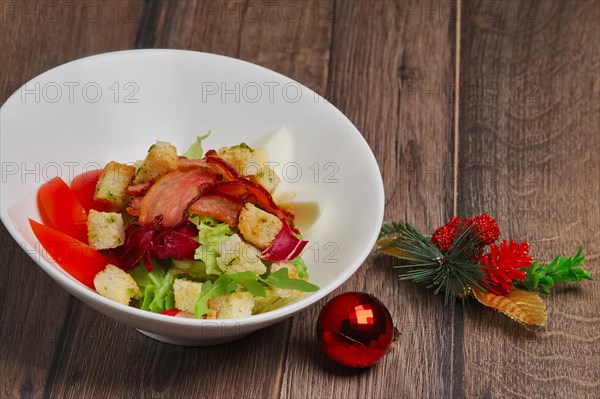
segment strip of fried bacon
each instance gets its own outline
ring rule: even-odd
[[[162,177],[153,185],[145,196],[141,199],[141,207],[139,221],[140,225],[149,225],[155,223],[158,217],[162,216],[161,223],[163,227],[171,227],[176,225],[182,221],[187,215],[188,208],[195,199],[208,187],[214,184],[218,181],[218,175],[214,173],[206,172],[200,169],[191,169],[182,171],[177,170]]]
[[[243,201],[236,197],[232,197],[225,194],[215,193],[203,195],[189,207],[189,213],[193,213],[210,216],[233,227],[238,225],[240,213],[244,206]]]

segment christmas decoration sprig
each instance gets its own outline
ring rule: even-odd
[[[443,291],[445,295],[445,301],[448,303],[468,293],[469,283],[480,289],[483,281],[483,272],[470,254],[478,247],[481,242],[478,236],[473,233],[474,227],[466,228],[445,252],[433,244],[430,237],[422,235],[416,228],[409,224],[392,223],[388,224],[384,223],[378,243],[381,251],[395,256],[405,261],[405,264],[394,266],[395,268],[408,269],[405,274],[399,276],[400,280],[411,280],[421,284],[425,284],[427,288],[432,288],[435,295]]]
[[[514,286],[531,291],[538,290],[546,294],[550,294],[550,290],[556,283],[563,282],[580,282],[585,279],[589,280],[593,280],[588,271],[579,267],[585,262],[585,256],[583,256],[583,246],[580,246],[575,256],[571,258],[558,255],[548,264],[541,261],[535,260],[527,271],[525,280],[521,282],[516,282]]]
[[[464,301],[472,296],[484,305],[491,307],[524,324],[544,325],[546,321],[546,312],[544,303],[535,291],[539,291],[548,294],[557,282],[580,282],[585,279],[593,280],[588,271],[580,267],[585,261],[582,246],[572,259],[558,255],[549,264],[535,259],[529,255],[529,243],[503,240],[497,243],[501,232],[495,220],[486,214],[470,219],[454,217],[444,226],[437,229],[431,237],[424,235],[409,223],[383,223],[377,246],[380,251],[400,259],[403,263],[394,267],[405,271],[398,276],[402,280],[411,280],[433,290],[434,294],[444,293],[446,303],[453,303],[458,297]]]

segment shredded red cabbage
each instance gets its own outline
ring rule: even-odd
[[[154,246],[151,252],[156,258],[163,259],[174,258],[178,260],[194,259],[195,250],[201,245],[195,239],[198,235],[198,229],[191,223],[188,222],[177,227],[170,229],[165,229],[169,231],[164,235],[165,230],[161,231],[154,241]]]
[[[114,264],[127,272],[132,269],[142,260],[149,272],[153,270],[152,258],[163,259],[174,258],[179,260],[194,259],[195,250],[201,245],[195,239],[198,234],[197,228],[190,222],[186,221],[185,223],[169,228],[158,229],[157,226],[143,226],[137,223],[131,223],[125,232],[126,239],[124,244],[108,252],[108,259],[110,263]]]
[[[293,259],[299,255],[307,244],[309,241],[301,240],[294,235],[283,217],[282,220],[283,226],[269,247],[264,250],[261,254],[261,258],[275,262],[288,261]]]

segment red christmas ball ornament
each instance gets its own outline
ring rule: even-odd
[[[359,368],[371,366],[386,354],[394,338],[394,328],[391,316],[387,308],[377,299],[369,294],[357,292],[351,292],[338,295],[328,302],[319,314],[317,332],[320,345],[329,358],[345,366]]]

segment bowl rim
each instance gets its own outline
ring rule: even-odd
[[[86,303],[99,303],[103,310],[95,309],[114,319],[113,312],[135,319],[147,319],[160,323],[186,327],[214,327],[217,321],[220,328],[251,324],[258,324],[281,320],[313,305],[339,287],[357,271],[369,255],[377,239],[383,221],[385,200],[383,181],[377,161],[372,150],[364,137],[352,122],[333,104],[326,102],[336,116],[350,127],[349,131],[359,136],[359,145],[368,157],[368,163],[376,172],[373,177],[377,179],[373,200],[377,202],[375,219],[379,222],[374,224],[363,249],[355,260],[330,282],[317,291],[281,308],[264,313],[241,318],[229,319],[198,319],[170,317],[124,305],[104,297],[61,271],[41,256],[36,260],[37,253],[19,232],[9,216],[7,204],[0,204],[0,219],[13,238],[41,269],[70,293]],[[170,57],[183,55],[188,56],[198,56],[220,59],[239,65],[244,68],[261,70],[295,83],[309,94],[325,102],[324,98],[301,83],[287,76],[257,64],[232,57],[200,51],[172,49],[132,49],[97,54],[70,61],[52,68],[30,79],[12,94],[0,108],[0,117],[14,101],[21,88],[58,70],[72,65],[111,58],[116,61],[126,58],[143,56],[149,54],[162,55]]]

